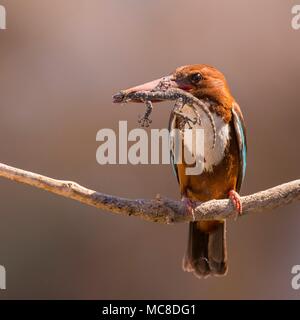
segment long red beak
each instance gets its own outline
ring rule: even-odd
[[[154,80],[150,82],[145,83],[119,92],[113,96],[113,102],[116,103],[122,103],[128,94],[137,92],[146,91],[152,91],[156,89],[161,85],[165,85],[169,88],[179,88],[178,84],[177,83],[174,79],[172,75],[164,77]],[[131,101],[136,102],[142,102],[140,101],[135,101],[131,99]]]

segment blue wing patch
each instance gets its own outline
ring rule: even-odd
[[[239,148],[240,158],[240,175],[238,179],[237,185],[237,189],[238,191],[241,187],[242,183],[245,176],[246,170],[247,158],[246,160],[247,154],[247,146],[246,135],[246,131],[243,118],[240,110],[238,106],[239,105],[234,105],[233,109],[232,107],[232,112],[235,130]]]

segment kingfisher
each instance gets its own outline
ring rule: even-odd
[[[214,199],[231,199],[238,215],[242,213],[242,207],[239,192],[245,176],[247,147],[245,123],[241,110],[231,93],[224,75],[214,67],[206,64],[180,66],[174,72],[162,78],[122,91],[122,93],[129,93],[155,90],[157,86],[162,84],[167,88],[180,89],[192,95],[207,105],[214,122],[214,126],[211,125],[211,120],[203,109],[198,106],[182,103],[179,113],[178,108],[174,107],[170,115],[169,130],[176,129],[182,132],[188,128],[197,129],[203,129],[204,145],[204,155],[201,160],[203,170],[198,174],[188,175],[186,169],[192,166],[184,161],[180,162],[175,161],[175,155],[174,144],[170,144],[171,161],[179,186],[181,197],[187,213],[192,214],[196,203],[208,201]],[[183,259],[183,269],[194,274],[201,279],[211,275],[225,275],[227,271],[226,220],[202,220],[189,222],[189,232],[187,249]],[[191,118],[196,113],[202,121],[186,120]],[[181,142],[185,145],[185,139]],[[196,157],[194,161],[200,161]]]

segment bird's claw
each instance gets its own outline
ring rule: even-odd
[[[240,196],[235,190],[231,190],[229,193],[229,197],[233,204],[235,208],[237,213],[235,217],[235,219],[236,221],[238,217],[242,215],[242,204]]]
[[[193,217],[193,221],[195,221],[195,203],[190,199],[184,196],[182,197],[182,201],[184,205],[186,214],[191,215]]]

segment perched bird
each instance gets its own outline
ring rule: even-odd
[[[199,106],[193,106],[183,103],[180,107],[180,112],[175,107],[170,116],[169,128],[181,130],[188,128],[204,128],[204,149],[203,170],[197,175],[187,175],[186,170],[191,165],[184,162],[176,164],[174,150],[171,143],[171,160],[179,184],[181,196],[185,204],[187,212],[193,214],[194,202],[203,202],[214,199],[231,198],[238,213],[242,212],[241,200],[238,193],[245,175],[247,146],[244,121],[240,108],[231,94],[224,75],[214,67],[203,64],[189,65],[177,68],[172,74],[157,80],[123,91],[127,94],[140,91],[150,91],[162,84],[167,88],[178,88],[192,95],[207,105],[214,121],[214,129],[206,114]],[[205,277],[211,275],[225,275],[227,270],[226,229],[225,220],[204,221],[190,222],[187,250],[183,260],[183,267],[185,271],[192,272],[199,277]],[[189,121],[195,114],[195,108],[197,113],[202,121]]]

